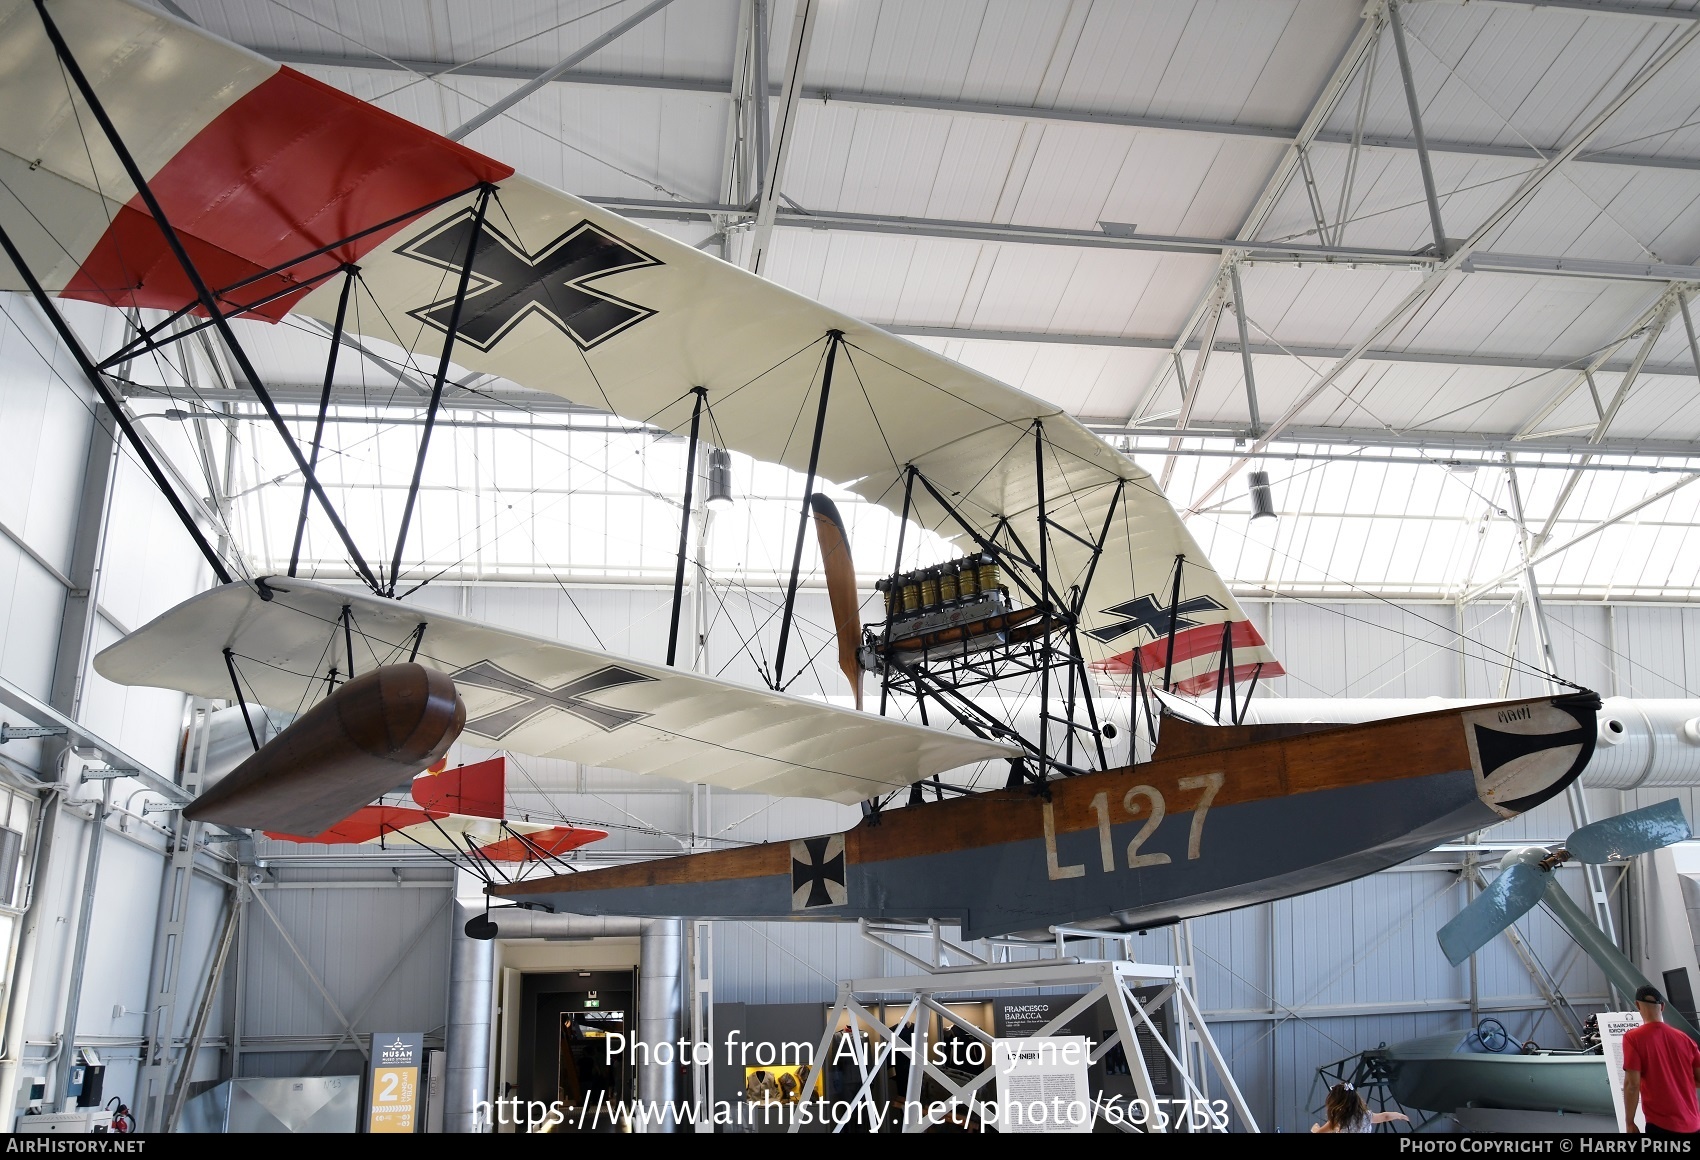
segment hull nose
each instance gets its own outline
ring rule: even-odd
[[[1590,691],[1540,701],[1495,706],[1461,714],[1480,800],[1502,817],[1511,818],[1536,806],[1564,791],[1587,765],[1596,745],[1600,698]]]

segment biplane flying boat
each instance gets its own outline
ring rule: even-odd
[[[1154,736],[1149,688],[1225,698],[1229,718],[1280,665],[1148,473],[1056,407],[711,257],[163,13],[121,0],[3,0],[0,12],[0,245],[9,259],[0,286],[33,295],[178,512],[220,582],[100,653],[95,668],[112,680],[308,711],[186,815],[313,835],[329,829],[403,766],[424,767],[454,740],[752,792],[864,803],[865,823],[849,832],[502,885],[515,900],[584,912],[790,918],[937,917],[960,921],[969,936],[1102,917],[1143,925],[1318,888],[1363,874],[1549,799],[1578,775],[1595,742],[1592,694],[1558,696],[1321,731],[1166,721],[1154,760],[1114,765],[1092,690],[1106,672],[1128,677]],[[699,437],[805,477],[768,688],[752,688],[674,666],[689,527],[683,523],[666,663],[611,655],[404,604],[408,534],[434,421],[454,367],[500,377],[690,439],[684,510],[688,521]],[[238,383],[266,412],[304,479],[302,502],[331,527],[366,592],[291,576],[235,578],[181,503],[113,396],[112,369],[210,328],[226,346]],[[389,562],[369,560],[314,475],[337,352],[374,318],[413,320],[417,355],[437,363],[413,478]],[[291,314],[321,321],[331,333],[323,399],[312,440],[298,438],[243,349],[235,320],[277,321]],[[786,660],[809,525],[817,530],[842,666],[860,703],[865,677],[878,695],[863,711],[791,695]],[[827,480],[901,518],[880,621],[863,626],[844,524],[819,489]],[[57,308],[65,297],[149,314],[112,352],[89,352]],[[1035,726],[1022,730],[976,694],[1017,684],[1038,699]],[[947,772],[1007,761],[1003,789],[977,793]],[[958,554],[924,568],[910,558],[924,529]]]

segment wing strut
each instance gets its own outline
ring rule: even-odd
[[[681,615],[689,529],[692,513],[701,417],[707,394],[706,387],[698,386],[691,389],[694,395],[684,487],[672,608],[666,662],[670,667],[675,664],[679,625]],[[700,591],[696,596],[699,601],[704,597]]]
[[[348,306],[357,271],[356,266],[345,264],[342,268],[344,279],[338,304],[309,457],[309,470],[316,470],[332,392],[334,373],[341,344]],[[304,479],[300,510],[287,574],[292,577],[297,574],[301,549],[310,505],[311,487]]]
[[[1185,561],[1185,554],[1178,554],[1175,559],[1175,575],[1169,615],[1166,655],[1163,678],[1163,688],[1165,692],[1172,691],[1171,682],[1181,594],[1182,572]]]
[[[792,566],[782,618],[773,674],[772,687],[777,690],[784,690],[783,667],[798,585],[804,542],[812,512],[811,497],[814,491],[818,463],[830,395],[836,354],[843,339],[843,331],[833,330],[828,332],[826,354],[816,422],[802,498]]]
[[[204,557],[221,584],[230,584],[232,579],[221,558],[207,539],[122,408],[106,381],[24,259],[9,235],[0,227],[0,245],[29,288],[31,293],[120,429],[128,439],[132,448]]]
[[[886,612],[885,623],[881,631],[881,654],[889,651],[892,638],[892,629],[896,617],[893,610],[901,607],[901,575],[905,535],[912,507],[913,489],[918,473],[912,463],[905,467],[904,501],[898,527],[898,535],[892,574],[886,582]],[[890,694],[890,682],[882,676],[879,715],[885,716]]]
[[[427,457],[429,444],[438,412],[483,229],[487,208],[494,191],[494,186],[485,186],[481,191],[468,233],[467,252],[463,263],[426,414],[414,471],[406,498],[389,576],[388,595],[394,598],[401,569],[402,557]]]
[[[260,377],[237,338],[204,279],[187,252],[140,169],[47,10],[45,0],[36,0],[36,7],[57,56],[84,99],[152,217],[161,234],[195,291],[200,303],[218,329],[232,355],[337,532],[358,571],[376,593],[378,583],[306,459]]]

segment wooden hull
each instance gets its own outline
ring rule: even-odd
[[[1590,694],[1460,709],[1258,740],[1257,727],[1203,730],[1166,723],[1184,754],[1141,765],[1049,782],[1049,801],[1026,790],[1007,790],[896,809],[839,834],[677,857],[495,887],[496,895],[574,913],[776,919],[941,919],[960,924],[967,938],[1094,921],[1120,929],[1147,927],[1319,889],[1396,864],[1466,832],[1494,824],[1553,797],[1578,775],[1594,749],[1597,699]],[[1211,735],[1226,748],[1200,749],[1200,733]]]

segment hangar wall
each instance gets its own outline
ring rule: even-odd
[[[1465,902],[1449,852],[1334,890],[1195,923],[1201,998],[1264,1126],[1294,1131],[1308,1124],[1313,1068],[1366,1046],[1463,1024],[1476,1012],[1500,1012],[1516,1034],[1554,1042],[1559,1034],[1518,960],[1500,944],[1479,956],[1472,994],[1469,972],[1444,965],[1432,932]],[[347,849],[318,854],[262,841],[257,852],[272,865],[242,909],[241,940],[196,1078],[358,1070],[360,1057],[338,1042],[346,1028],[409,1027],[440,1034],[446,996],[449,877],[425,855]],[[82,590],[71,575],[94,422],[86,392],[31,307],[9,298],[0,322],[1,416],[12,439],[0,467],[0,675],[41,701],[50,698],[66,594]],[[1247,602],[1293,676],[1269,684],[1267,696],[1490,696],[1499,693],[1511,615],[1505,605]],[[142,816],[134,782],[117,781],[98,872],[79,1014],[79,1042],[104,1049],[109,1093],[134,1093],[165,853],[159,815]],[[693,832],[758,841],[847,825],[856,812],[828,804],[709,794],[558,762],[529,762],[513,789],[540,810],[613,823],[601,854],[661,853],[684,848]],[[96,594],[90,653],[205,584],[205,568],[133,457],[120,453],[102,525],[108,532],[86,585]],[[1689,672],[1700,672],[1700,609],[1671,605],[1548,605],[1560,670],[1605,694],[1693,696]],[[666,638],[666,592],[642,587],[487,586],[426,588],[416,602],[627,654],[660,656]],[[752,1003],[824,1002],[838,977],[902,972],[902,963],[838,926],[726,923],[717,931],[716,999]],[[89,834],[88,805],[97,783],[68,785],[44,875],[29,885],[43,921],[30,956],[20,1071],[36,1075],[57,1060]],[[185,708],[179,695],[114,687],[85,669],[78,718],[157,769],[169,772]],[[739,649],[771,614],[772,593],[734,591],[708,619],[710,669],[754,681],[758,669]],[[210,854],[195,885],[182,950],[185,980],[204,978],[222,907],[233,885]],[[1529,944],[1580,1007],[1604,1001],[1604,982],[1541,914],[1524,922]],[[1490,836],[1557,839],[1571,828],[1562,806],[1548,806]],[[143,426],[184,471],[190,425],[156,421]],[[25,788],[43,760],[40,742],[11,742],[1,752]],[[805,624],[830,625],[823,594],[806,590],[799,609]],[[1641,795],[1594,793],[1596,814],[1641,804]],[[1169,940],[1159,933],[1140,941],[1140,955],[1165,960]],[[194,983],[175,1009],[175,1034],[187,1031]],[[1539,680],[1514,673],[1511,695],[1540,693]],[[68,311],[80,325],[110,325],[103,311]],[[1535,646],[1525,630],[1517,655],[1532,663]],[[15,944],[17,908],[0,910]],[[832,674],[816,692],[844,693]],[[1462,653],[1452,647],[1460,624],[1468,643]],[[1679,791],[1693,816],[1694,791]]]
[[[1518,958],[1501,940],[1477,957],[1473,1000],[1469,968],[1450,968],[1436,947],[1434,932],[1467,902],[1456,871],[1464,854],[1450,851],[1339,888],[1193,923],[1201,1001],[1263,1126],[1305,1130],[1316,1098],[1309,1088],[1316,1067],[1378,1044],[1468,1025],[1477,1014],[1496,1014],[1516,1035],[1552,1045],[1565,1039]],[[1504,604],[1466,608],[1467,656],[1462,665],[1452,648],[1456,609],[1451,605],[1319,604],[1253,602],[1251,612],[1296,676],[1273,681],[1262,695],[1419,697],[1498,695],[1510,615]],[[585,851],[586,858],[683,851],[695,833],[761,841],[853,825],[858,812],[831,804],[716,793],[558,761],[523,757],[509,787],[520,807],[606,825],[612,836]],[[853,927],[824,924],[718,923],[714,969],[716,1001],[761,1004],[828,1002],[839,978],[907,973],[908,965],[860,939]],[[633,586],[559,588],[485,586],[426,589],[416,602],[583,644],[595,644],[587,625],[596,625],[609,649],[656,657],[665,648],[667,593]],[[1627,695],[1687,695],[1680,676],[1654,684],[1652,675],[1700,663],[1700,610],[1674,606],[1551,605],[1548,610],[1562,669],[1580,682],[1611,690],[1606,643],[1614,630]],[[361,1000],[361,981],[384,971],[396,934],[367,934],[362,916],[395,886],[312,892],[324,907],[300,945],[322,974],[335,970],[351,981],[331,988],[345,1012]],[[1538,911],[1521,925],[1529,946],[1580,1009],[1599,1010],[1608,998],[1604,981],[1557,926]],[[1485,841],[1558,840],[1572,829],[1564,804],[1554,803],[1484,835]],[[294,964],[271,947],[269,971],[321,1014],[316,1035],[332,1037],[339,1028],[308,991]],[[251,1008],[245,1033],[252,1041],[312,1024],[279,1006],[275,1017]],[[304,873],[311,855],[281,843],[261,843],[261,853],[281,878]],[[433,977],[420,985],[410,1026],[433,1027],[441,1020],[441,994]],[[1592,791],[1596,817],[1656,799]],[[1157,931],[1135,942],[1140,957],[1170,962],[1170,937]],[[799,614],[820,624],[828,615],[823,594],[804,592]],[[409,875],[423,872],[429,856],[392,850],[386,855]],[[710,643],[710,660],[717,669],[738,645],[731,633]],[[301,1057],[277,1054],[265,1062],[245,1054],[245,1071],[285,1067]],[[1537,682],[1518,675],[1510,694],[1538,695]],[[753,681],[755,669],[746,657],[727,673]],[[337,847],[347,866],[377,853]],[[427,903],[409,898],[412,918],[424,922]],[[1581,873],[1566,871],[1571,889],[1581,897]],[[1518,655],[1532,663],[1534,646],[1524,639]],[[1695,641],[1692,656],[1670,642]],[[266,958],[249,944],[250,963]]]
[[[0,428],[8,436],[0,464],[0,675],[26,698],[53,704],[158,771],[171,772],[185,701],[179,694],[114,686],[85,668],[88,655],[206,584],[206,568],[177,521],[130,452],[115,453],[107,431],[95,424],[93,394],[33,304],[8,294],[0,303]],[[87,873],[93,806],[110,785],[79,998],[78,1043],[95,1047],[108,1064],[105,1090],[128,1097],[135,1089],[167,835],[159,815],[143,816],[146,795],[132,779],[80,782],[76,774],[86,763],[73,759],[62,792],[41,789],[58,778],[58,747],[54,742],[14,741],[0,749],[6,780],[34,799],[16,907],[0,908],[10,962],[23,939],[28,955],[7,975],[8,1016],[17,990],[25,1001],[9,1024],[5,1080],[52,1073],[66,1059],[60,1043],[76,956],[78,919]],[[181,953],[185,979],[201,978],[228,886],[202,875],[193,883]],[[111,312],[67,303],[66,314],[94,345],[98,327],[115,325]],[[74,602],[87,593],[94,613],[86,638],[60,639]],[[51,848],[39,874],[31,874],[36,841],[46,832]],[[192,1012],[187,1002],[176,1010],[176,1034],[182,1035]],[[163,440],[182,439],[182,432],[160,431]]]

